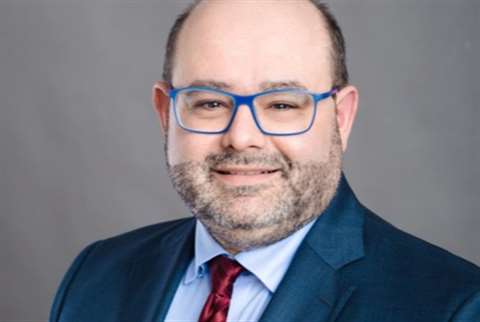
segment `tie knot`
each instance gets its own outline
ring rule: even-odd
[[[238,276],[245,269],[236,261],[232,260],[227,257],[223,256],[218,256],[209,261],[209,266],[212,283],[212,292],[220,296],[224,296],[230,298],[233,290],[233,284]]]

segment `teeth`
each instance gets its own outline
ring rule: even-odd
[[[263,173],[265,172],[259,171],[231,171],[230,174],[235,175],[258,175]]]

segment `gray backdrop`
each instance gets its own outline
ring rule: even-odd
[[[163,142],[156,116],[150,104],[150,89],[154,81],[161,78],[163,47],[168,29],[185,1],[138,0],[0,0],[0,321],[46,321],[53,294],[64,272],[81,249],[92,241],[156,222],[189,215],[171,187],[164,167]],[[480,264],[479,169],[480,132],[478,128],[480,2],[476,0],[332,0],[332,4],[346,35],[352,82],[359,87],[361,96],[359,113],[346,159],[346,173],[359,199],[397,226]]]

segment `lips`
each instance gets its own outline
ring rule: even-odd
[[[222,169],[213,169],[213,171],[223,175],[230,175],[249,176],[253,176],[258,175],[275,173],[276,172],[280,170],[278,169],[250,169],[224,168],[226,169],[220,168]]]

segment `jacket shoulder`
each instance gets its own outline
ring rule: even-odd
[[[409,234],[395,227],[367,209],[365,216],[364,229],[365,261],[361,264],[363,272],[369,272],[371,277],[365,283],[374,286],[375,294],[368,294],[368,297],[396,299],[399,306],[423,307],[428,306],[438,308],[438,315],[442,310],[445,315],[450,315],[471,297],[480,294],[480,268],[474,264],[430,243]]]
[[[367,209],[365,219],[365,243],[372,255],[381,256],[399,265],[398,261],[405,263],[416,270],[443,271],[452,273],[457,272],[462,272],[462,276],[476,278],[480,281],[480,268],[476,265],[444,249],[412,235],[400,229],[389,223],[374,213]]]
[[[90,311],[101,312],[103,307],[109,307],[113,313],[121,310],[119,299],[120,294],[127,294],[128,280],[135,263],[144,257],[161,255],[172,251],[173,246],[180,245],[188,238],[192,238],[195,224],[195,220],[191,218],[184,218],[139,228],[119,235],[95,242],[86,247],[75,259],[65,275],[55,296],[50,315],[50,321],[63,321],[62,316],[78,315],[78,312],[88,312],[82,308],[88,306]]]

